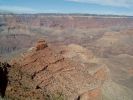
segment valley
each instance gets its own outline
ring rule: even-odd
[[[111,16],[89,15],[67,15],[38,14],[0,14],[0,60],[4,62],[5,61],[14,67],[9,68],[9,86],[7,86],[7,91],[5,96],[11,100],[38,100],[43,100],[44,97],[47,100],[133,100],[133,61],[133,17],[123,16]],[[50,99],[53,98],[58,98],[58,96],[62,99]],[[44,45],[45,41],[47,43],[48,47]],[[30,84],[27,87],[26,84]]]

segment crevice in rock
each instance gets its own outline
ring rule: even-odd
[[[50,63],[51,64],[55,64],[64,60],[64,58],[60,58],[62,59],[59,59],[54,62]]]
[[[31,77],[31,79],[34,79],[37,74],[47,69],[48,65],[46,66],[42,69],[34,73]]]
[[[80,100],[80,96],[77,96],[79,97],[75,100]]]

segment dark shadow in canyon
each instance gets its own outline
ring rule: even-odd
[[[8,69],[6,68],[11,67],[9,64],[5,63],[0,63],[0,96],[3,98],[5,96],[5,92],[8,84]]]

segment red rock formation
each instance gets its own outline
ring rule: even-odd
[[[48,46],[45,40],[44,39],[40,39],[40,41],[39,39],[36,45],[36,50],[39,51],[37,50],[42,50],[47,47],[48,47]]]
[[[87,92],[89,96],[90,100],[98,100],[100,99],[96,99],[100,96],[100,89],[96,89],[102,85],[101,83],[107,79],[103,77],[107,76],[106,75],[106,71],[103,70],[103,65],[94,64],[90,65],[89,62],[90,57],[85,56],[84,54],[88,54],[87,50],[85,48],[85,50],[81,47],[80,46],[76,46],[76,47],[80,49],[78,51],[84,51],[84,53],[82,52],[79,54],[81,52],[77,52],[78,54],[78,59],[82,59],[86,58],[86,61],[79,61],[77,62],[75,58],[74,60],[70,57],[66,57],[64,53],[62,54],[60,50],[63,50],[58,48],[61,48],[59,47],[49,47],[45,46],[45,42],[41,40],[36,44],[39,44],[38,49],[37,51],[30,52],[25,54],[22,58],[18,59],[17,64],[18,65],[20,65],[15,68],[18,69],[19,69],[22,74],[21,76],[21,80],[17,80],[22,84],[21,88],[25,88],[23,86],[23,84],[28,84],[28,88],[32,89],[30,91],[34,90],[35,89],[39,89],[42,91],[48,91],[53,94],[57,92],[64,94],[67,97],[63,97],[66,99],[67,98],[70,100],[72,100],[76,98],[81,94],[86,93],[84,92],[89,91],[91,92]],[[95,68],[91,68],[92,65],[95,66],[93,67]],[[91,71],[93,72],[95,73],[91,74]],[[95,67],[96,66],[100,66],[99,67]],[[74,48],[72,51],[72,53],[74,49],[75,50]],[[68,53],[68,52],[69,51],[65,52]],[[74,47],[75,48],[75,44]],[[88,59],[88,63],[87,61]]]

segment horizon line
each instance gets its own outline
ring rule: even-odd
[[[88,16],[103,16],[107,17],[105,16],[116,17],[133,17],[133,15],[129,15],[119,14],[102,14],[88,13],[69,13],[55,12],[51,12],[53,13],[49,12],[51,13],[46,12],[32,13],[28,12],[30,13],[21,13],[9,12],[7,11],[6,13],[6,10],[4,14],[4,12],[0,12],[0,15],[40,15],[38,14],[45,15],[59,15],[57,16],[62,15],[76,15],[81,16],[79,15]]]

